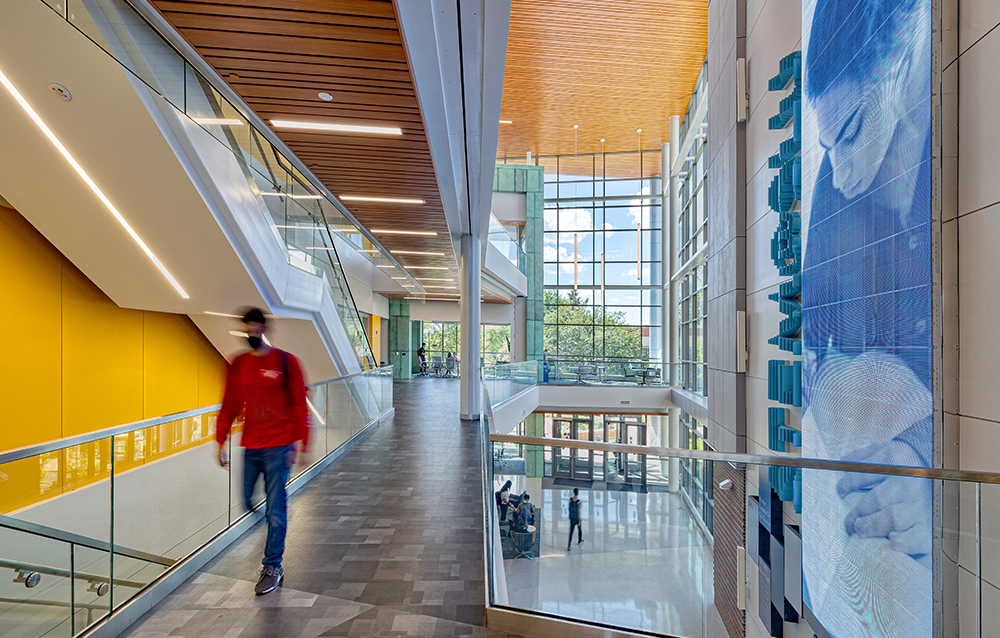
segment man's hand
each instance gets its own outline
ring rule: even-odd
[[[851,472],[844,475],[837,484],[838,495],[843,499],[857,491],[861,496],[855,506],[845,517],[844,523],[846,534],[866,538],[887,537],[893,550],[912,555],[930,554],[932,541],[931,526],[932,506],[931,485],[928,479]],[[910,446],[903,442],[895,440],[885,445],[868,447],[850,454],[844,460],[876,464],[907,465],[920,466],[919,458]]]
[[[229,460],[228,455],[225,444],[218,444],[217,456],[219,463],[221,467],[225,468],[229,466]]]
[[[296,445],[292,444],[289,448],[287,454],[286,463],[289,468],[293,467],[297,456]]]

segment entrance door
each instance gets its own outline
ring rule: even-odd
[[[553,447],[552,454],[552,476],[557,477],[585,480],[593,480],[593,451],[581,449]],[[593,415],[555,415],[552,419],[552,430],[551,437],[570,440],[594,440],[594,420]]]
[[[646,455],[616,452],[609,455],[607,461],[607,481],[610,483],[646,485]],[[608,415],[605,419],[605,427],[609,441],[621,444],[632,445],[647,445],[647,424],[644,417],[633,415]]]

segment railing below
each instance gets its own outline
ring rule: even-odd
[[[119,609],[247,515],[242,492],[242,455],[232,455],[233,437],[228,440],[231,464],[222,469],[215,458],[215,419],[218,406],[212,406],[0,454],[0,636],[76,635]],[[305,474],[392,409],[392,368],[386,367],[310,385],[310,448],[296,460],[289,482]],[[255,509],[264,497],[259,489],[250,502]],[[1,577],[8,569],[13,578]]]
[[[609,630],[697,638],[725,638],[745,625],[797,622],[804,634],[903,636],[930,636],[946,605],[963,609],[953,629],[971,628],[970,636],[989,623],[979,593],[994,590],[1000,569],[1000,527],[986,522],[1000,520],[1000,474],[624,444],[588,440],[569,421],[544,437],[490,434],[491,402],[488,398],[483,423],[485,547],[489,625],[495,630],[524,632],[560,621],[575,623],[573,635],[602,635]],[[531,530],[518,534],[511,507],[503,518],[496,504],[498,490],[510,479],[512,502],[527,490],[538,514]],[[574,487],[580,491],[583,544],[568,518],[568,502]]]

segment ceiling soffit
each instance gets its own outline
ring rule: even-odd
[[[683,115],[705,59],[707,48],[707,0],[545,0],[513,0],[501,113],[501,123],[497,158],[523,159],[529,150],[535,157],[603,152],[614,152],[654,149],[669,139],[669,115]],[[607,176],[627,177],[638,168],[625,161],[618,171],[618,160],[611,160]]]

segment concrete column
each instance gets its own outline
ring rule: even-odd
[[[511,362],[521,362],[527,360],[527,297],[516,297],[514,300],[514,319],[511,325]]]
[[[677,257],[679,244],[678,230],[680,211],[680,180],[673,171],[677,164],[679,148],[681,144],[680,135],[680,116],[674,115],[669,117],[669,165],[670,169],[669,190],[669,215],[671,231],[669,238],[669,276],[666,281],[669,294],[665,295],[668,301],[668,308],[670,344],[669,353],[671,362],[679,362],[678,286],[673,280],[679,266]],[[678,408],[669,409],[668,446],[674,448],[680,447],[680,425]],[[679,488],[679,459],[670,459],[668,475],[669,491],[676,493]],[[678,367],[675,365],[670,367],[670,380],[672,386],[678,386],[680,377]]]
[[[460,331],[460,411],[462,420],[479,420],[481,404],[480,349],[481,327],[481,246],[479,238],[472,235],[463,235],[461,239],[461,255],[460,272],[461,276]]]

